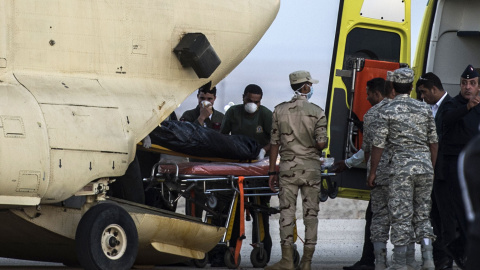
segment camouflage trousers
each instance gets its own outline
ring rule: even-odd
[[[388,204],[389,194],[389,185],[377,185],[372,189],[370,194],[372,211],[372,220],[370,228],[371,232],[371,242],[381,242],[386,243],[389,238],[390,223],[389,214]]]
[[[388,205],[390,214],[391,228],[391,243],[394,245],[407,245],[413,242],[417,242],[424,238],[435,240],[435,236],[429,219],[431,208],[431,196],[433,181],[433,174],[416,174],[411,175],[401,174],[395,174],[391,179],[389,187],[389,200]],[[417,239],[412,239],[413,233]]]
[[[298,192],[300,189],[302,198],[303,220],[305,227],[305,246],[314,248],[317,242],[318,219],[317,219],[319,208],[319,196],[321,180],[321,174],[320,170],[311,171],[297,170],[290,170],[288,171],[281,171],[279,175],[280,179],[279,183],[280,187],[279,193],[280,215],[280,233],[281,245],[293,245],[294,241],[294,231],[296,207]]]

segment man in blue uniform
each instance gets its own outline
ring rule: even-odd
[[[458,224],[458,229],[453,226],[446,226],[443,236],[448,250],[454,258],[457,265],[464,266],[466,258],[465,252],[467,225],[462,197],[457,174],[458,168],[457,164],[459,155],[462,150],[474,136],[480,133],[478,129],[480,122],[480,110],[479,83],[478,85],[479,76],[478,72],[470,64],[462,74],[460,80],[460,93],[445,104],[446,108],[443,117],[443,133],[441,146],[443,154],[443,159],[445,166],[443,166],[443,174],[448,183],[449,196],[446,197],[448,208],[442,221],[446,224],[454,222]]]

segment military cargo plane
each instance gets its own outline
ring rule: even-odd
[[[0,9],[0,155],[0,229],[0,257],[60,262],[71,264],[79,263],[86,269],[128,269],[133,265],[156,265],[173,263],[191,258],[201,259],[223,236],[224,228],[203,224],[199,220],[120,200],[106,198],[105,192],[113,179],[124,174],[135,154],[136,145],[176,108],[191,93],[208,82],[215,85],[234,69],[250,52],[274,20],[279,8],[279,0],[209,0],[158,0],[154,1],[64,0],[0,0]]]

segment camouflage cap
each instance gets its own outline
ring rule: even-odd
[[[396,69],[393,73],[393,82],[398,83],[412,83],[414,79],[414,73],[412,69],[408,68],[398,68],[400,69]]]
[[[394,72],[392,71],[387,71],[386,81],[393,82],[393,76]]]
[[[319,81],[315,79],[313,79],[308,71],[307,71],[302,70],[293,72],[289,75],[290,83],[291,85],[305,82],[309,82],[313,84],[317,84]]]

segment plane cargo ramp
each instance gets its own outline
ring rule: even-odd
[[[200,219],[179,214],[114,198],[110,198],[100,204],[118,205],[127,211],[134,221],[138,234],[138,254],[135,261],[135,265],[165,265],[185,262],[191,259],[202,259],[205,253],[212,249],[221,239],[225,232],[225,228],[202,223]],[[66,265],[78,265],[75,244],[75,236],[77,225],[82,217],[82,210],[78,208],[69,208],[58,205],[44,205],[40,208],[34,207],[19,209],[4,210],[0,212],[0,230],[5,233],[0,234],[0,257],[64,263]],[[56,220],[54,226],[50,220]]]

